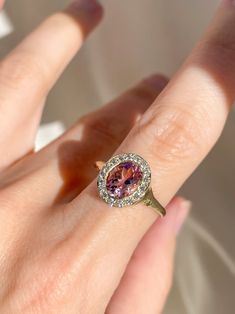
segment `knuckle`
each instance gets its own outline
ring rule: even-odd
[[[125,132],[123,123],[122,122],[118,117],[102,116],[101,118],[93,119],[92,117],[88,117],[82,118],[79,122],[79,124],[84,124],[88,134],[90,133],[96,140],[102,143],[106,142],[107,143],[120,143],[120,141],[124,135]]]
[[[185,159],[191,159],[197,156],[196,152],[206,143],[205,135],[203,132],[203,122],[205,118],[199,109],[198,114],[182,109],[182,107],[177,108],[176,106],[162,111],[159,107],[156,115],[153,111],[151,119],[147,123],[147,137],[149,137],[151,142],[149,146],[150,154],[166,162],[181,162]]]
[[[213,49],[214,50],[220,52],[227,53],[231,54],[230,53],[234,54],[235,50],[235,37],[233,36],[229,36],[225,34],[222,34],[225,36],[222,36],[222,35],[216,38],[210,40],[209,43]],[[214,49],[215,48],[217,49]]]
[[[208,41],[204,42],[201,50],[199,54],[199,59],[202,52],[202,59],[207,67],[208,65],[212,64],[214,66],[218,67],[223,68],[226,70],[227,66],[234,65],[235,61],[234,57],[235,49],[235,38],[230,36],[226,36],[226,33],[225,36],[221,36],[214,38],[209,39]]]
[[[0,63],[0,79],[3,84],[11,89],[16,90],[29,89],[34,91],[40,86],[47,86],[43,83],[46,81],[47,71],[45,64],[40,59],[37,55],[24,51],[18,51],[17,53],[13,53],[12,55],[8,57]]]
[[[132,97],[137,101],[145,101],[150,102],[154,101],[156,97],[159,93],[159,90],[152,88],[146,83],[143,82],[143,83],[138,86],[139,87],[134,88],[131,92],[131,97]]]

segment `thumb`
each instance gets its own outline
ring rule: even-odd
[[[158,219],[148,231],[136,249],[130,261],[118,287],[114,294],[106,311],[106,313],[114,314],[118,313],[126,314],[161,313],[163,307],[171,285],[176,238],[186,218],[191,207],[191,203],[177,196],[168,206],[167,214],[166,218]]]

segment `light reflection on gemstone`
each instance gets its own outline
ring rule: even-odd
[[[125,197],[127,197],[133,194],[137,189],[143,177],[143,174],[141,170],[140,171],[140,166],[131,161],[126,161],[128,162],[123,162],[118,165],[112,169],[109,173],[107,177],[106,184],[107,191],[111,197],[113,197],[116,199],[121,199]]]

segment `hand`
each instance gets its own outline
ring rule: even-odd
[[[189,204],[180,198],[176,198],[169,204],[166,218],[156,221],[156,212],[140,204],[122,209],[110,208],[97,195],[93,163],[97,160],[106,160],[115,152],[136,152],[149,162],[153,173],[152,186],[162,204],[167,204],[181,185],[205,156],[219,136],[234,98],[235,43],[235,6],[228,0],[221,4],[209,30],[178,73],[159,95],[167,80],[157,75],[148,79],[96,112],[81,119],[61,137],[38,153],[33,152],[35,135],[47,93],[81,45],[83,40],[100,20],[103,9],[94,1],[79,0],[63,12],[52,15],[20,44],[11,54],[0,62],[0,116],[1,122],[0,157],[0,274],[1,278],[0,297],[0,313],[7,313],[129,313],[161,313],[170,286],[172,265],[176,236],[188,212]]]

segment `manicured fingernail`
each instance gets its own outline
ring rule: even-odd
[[[103,11],[102,7],[98,1],[96,0],[77,0],[73,2],[65,9],[65,12],[72,16],[78,23],[79,28],[81,31],[84,38],[88,36],[90,33],[100,21],[102,17],[103,13]]]
[[[164,89],[164,87],[168,84],[168,80],[165,76],[161,75],[153,75],[149,77],[144,80],[144,84],[145,83],[150,86],[154,89],[160,90]]]
[[[187,217],[192,206],[192,204],[191,202],[187,200],[181,199],[181,200],[178,204],[178,212],[175,218],[174,225],[175,233],[178,235]]]
[[[222,2],[228,5],[230,5],[235,6],[235,0],[222,0]]]
[[[80,10],[84,11],[88,13],[92,13],[98,11],[102,8],[101,4],[96,0],[76,0],[70,4],[70,8],[72,8],[74,10]]]
[[[4,0],[0,0],[0,9],[2,9],[4,5],[5,0],[4,2]]]

